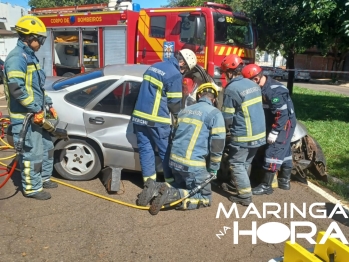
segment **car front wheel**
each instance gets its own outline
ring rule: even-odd
[[[100,172],[101,168],[101,162],[98,154],[94,147],[87,142],[83,140],[77,139],[71,139],[67,141],[62,140],[57,143],[55,147],[55,161],[54,166],[56,171],[64,178],[70,180],[76,180],[78,181],[89,180],[95,177]]]

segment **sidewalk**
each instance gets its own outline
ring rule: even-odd
[[[337,86],[348,87],[349,89],[349,79],[348,81],[344,80],[339,80],[335,83],[332,83],[332,80],[327,78],[323,79],[310,79],[309,83],[319,84],[330,85]]]

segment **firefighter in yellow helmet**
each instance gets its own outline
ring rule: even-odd
[[[13,135],[15,145],[19,139],[19,134],[23,126],[23,122],[27,113],[34,113],[33,121],[30,121],[25,138],[23,149],[19,163],[21,171],[22,181],[22,188],[24,196],[36,199],[43,200],[51,198],[50,193],[43,190],[43,188],[54,188],[58,185],[50,180],[53,168],[53,144],[50,136],[48,132],[40,127],[44,120],[45,115],[49,114],[57,119],[57,114],[52,105],[52,100],[46,95],[43,88],[46,76],[40,66],[39,61],[35,54],[45,42],[47,35],[46,28],[42,21],[38,18],[33,16],[23,16],[18,21],[14,27],[17,32],[19,37],[17,45],[9,54],[6,59],[4,67],[4,86],[11,123],[9,128]]]
[[[174,137],[170,157],[170,164],[175,181],[172,185],[165,183],[158,189],[158,193],[152,202],[150,209],[151,215],[156,215],[163,205],[171,203],[184,197],[193,189],[199,185],[206,179],[212,175],[216,176],[217,171],[220,167],[221,158],[225,143],[226,131],[223,117],[221,112],[213,106],[218,95],[216,87],[210,83],[205,83],[198,87],[196,98],[197,98],[197,103],[189,106],[180,111],[178,115],[178,124],[174,132]],[[191,197],[185,199],[178,209],[184,209],[189,210],[201,207],[207,207],[211,205],[211,185],[208,184]],[[156,190],[158,188],[154,185],[146,190],[142,191],[141,196],[151,191],[150,189]]]

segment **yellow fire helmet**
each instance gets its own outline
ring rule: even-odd
[[[218,96],[218,91],[216,87],[211,83],[205,83],[201,85],[200,85],[197,90],[197,94],[199,94],[205,92],[206,92],[214,94],[214,97],[217,98]]]
[[[33,35],[47,37],[47,31],[45,26],[43,22],[38,18],[34,16],[27,15],[20,18],[17,22],[15,26],[15,30],[19,33],[21,33],[27,35],[31,34]]]

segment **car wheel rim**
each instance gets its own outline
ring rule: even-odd
[[[88,174],[93,168],[96,161],[96,156],[93,151],[92,148],[83,144],[75,143],[69,145],[65,147],[65,150],[63,150],[63,156],[61,162],[62,167],[67,172],[73,175],[79,176]]]

